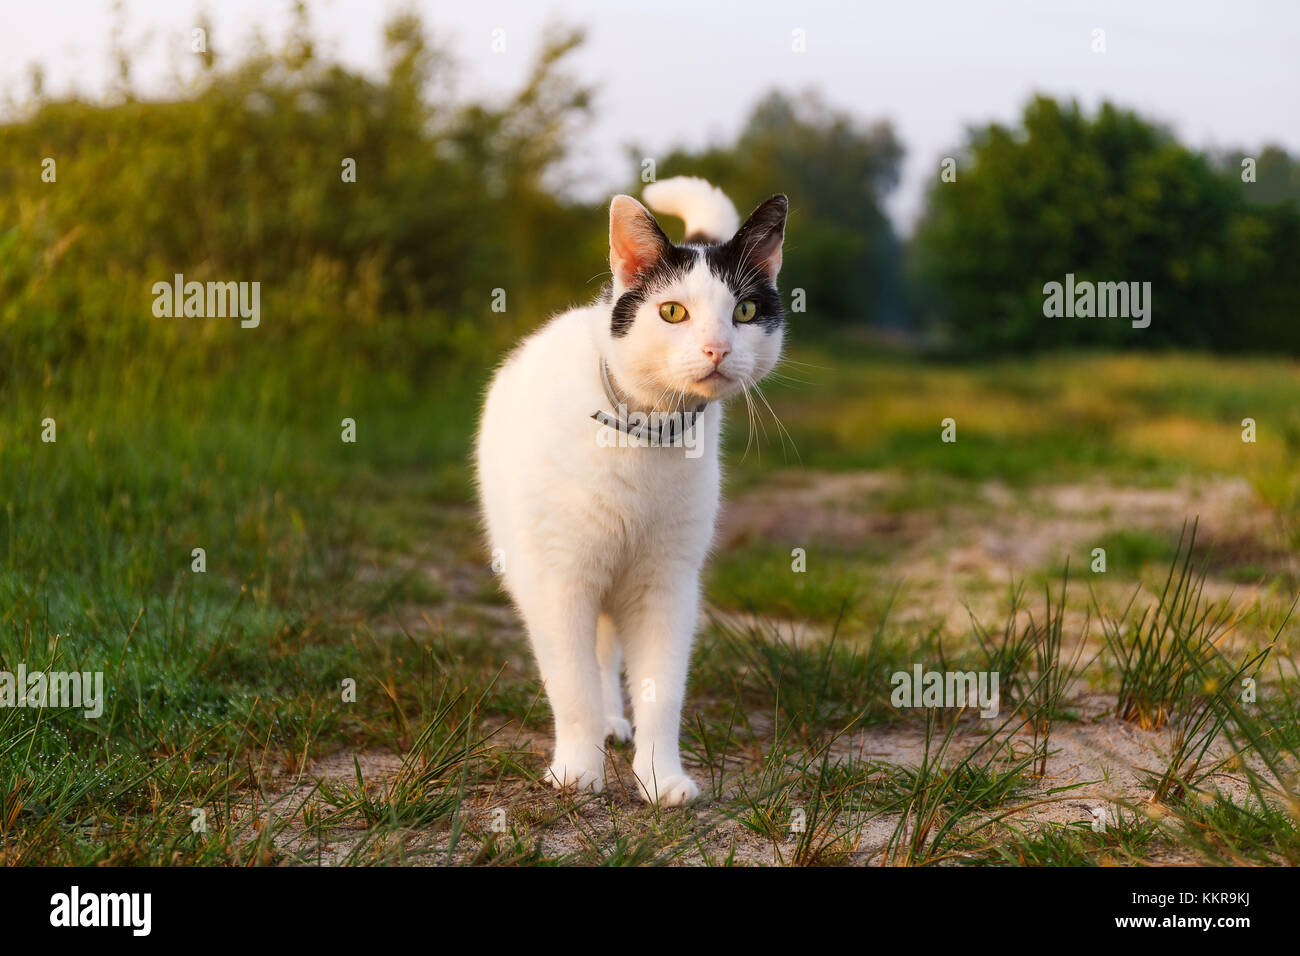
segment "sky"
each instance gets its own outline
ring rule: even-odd
[[[756,100],[774,87],[793,92],[817,87],[830,104],[867,121],[890,119],[906,150],[900,184],[886,206],[901,232],[908,232],[943,157],[954,154],[967,128],[993,121],[1013,123],[1033,91],[1076,100],[1089,109],[1108,99],[1167,125],[1184,141],[1197,148],[1257,147],[1275,142],[1300,155],[1300,0],[1059,0],[920,2],[749,0],[602,0],[313,0],[310,19],[325,51],[357,70],[379,71],[382,23],[394,12],[413,8],[460,65],[457,93],[465,97],[505,98],[525,78],[550,22],[586,27],[588,39],[569,67],[597,92],[595,119],[574,145],[574,166],[583,196],[597,199],[637,175],[625,148],[635,142],[651,155],[678,145],[701,147],[733,137]],[[293,3],[285,0],[56,0],[0,0],[0,97],[23,101],[31,63],[43,65],[48,91],[100,95],[112,77],[113,8],[120,4],[126,45],[141,50],[132,79],[143,94],[166,92],[171,77],[192,72],[189,36],[199,9],[207,10],[214,26],[211,43],[222,54],[237,54],[258,32],[272,43],[284,36]],[[1093,52],[1098,30],[1104,31],[1104,52]]]

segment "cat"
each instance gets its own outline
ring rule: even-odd
[[[554,752],[546,776],[555,787],[601,792],[605,783],[605,740],[634,738],[633,770],[642,799],[668,806],[695,800],[700,788],[681,767],[679,729],[700,598],[700,573],[712,541],[720,499],[719,443],[723,400],[750,388],[777,365],[783,344],[784,314],[776,286],[789,202],[778,193],[759,205],[742,225],[730,199],[703,179],[679,177],[647,185],[643,197],[655,211],[685,220],[685,240],[672,244],[651,212],[629,195],[616,195],[610,204],[609,262],[613,278],[594,304],[558,314],[517,346],[495,373],[486,395],[475,443],[477,491],[495,565],[526,627],[554,717]],[[626,720],[619,668],[625,664],[633,721]]]

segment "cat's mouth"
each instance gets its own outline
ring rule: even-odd
[[[692,390],[706,399],[717,399],[734,391],[736,387],[736,378],[716,368],[694,381],[692,385]]]

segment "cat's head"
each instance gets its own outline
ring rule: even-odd
[[[651,213],[631,196],[615,196],[610,207],[610,262],[612,273],[612,313],[605,352],[608,365],[619,388],[642,404],[662,408],[683,401],[723,399],[764,377],[777,363],[782,345],[784,316],[776,285],[788,206],[785,195],[775,195],[758,206],[731,238],[720,242],[672,244]]]

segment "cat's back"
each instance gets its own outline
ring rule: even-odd
[[[598,354],[591,332],[593,307],[580,307],[556,315],[524,339],[510,352],[494,374],[487,393],[479,435],[481,447],[490,434],[485,426],[489,420],[503,414],[515,414],[526,410],[530,419],[543,415],[554,406],[567,403],[563,400],[598,362]]]
[[[599,354],[591,332],[597,306],[575,308],[555,316],[514,348],[496,371],[487,390],[475,443],[475,465],[480,501],[491,525],[492,511],[513,510],[524,486],[546,484],[550,470],[545,467],[560,451],[577,447],[580,429],[590,428],[590,411],[599,403]]]

